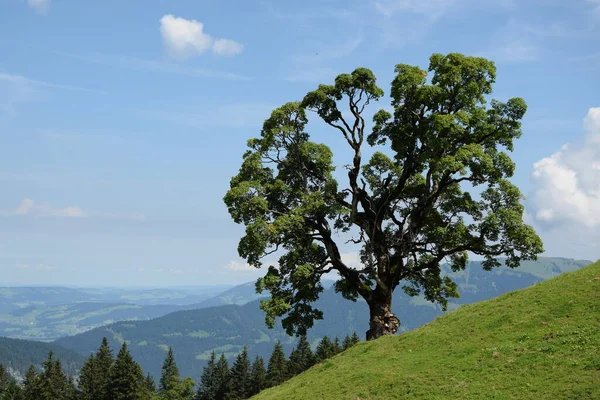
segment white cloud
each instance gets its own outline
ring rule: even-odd
[[[217,39],[214,43],[213,48],[213,52],[218,55],[227,56],[233,56],[238,54],[243,51],[243,45],[237,42],[230,39]]]
[[[352,252],[348,253],[343,253],[341,254],[341,258],[344,263],[347,266],[351,268],[357,269],[361,269],[362,265],[359,255],[357,252]]]
[[[30,198],[26,198],[15,208],[7,210],[0,210],[0,216],[9,217],[25,216],[42,217],[56,217],[73,218],[94,217],[106,219],[118,219],[138,221],[146,219],[144,215],[139,213],[135,213],[124,215],[95,211],[85,211],[78,206],[74,205],[61,208],[54,207],[47,203],[39,204]]]
[[[16,207],[14,211],[14,215],[26,215],[33,209],[35,202],[31,199],[26,198],[28,199],[25,199]]]
[[[42,13],[46,13],[50,5],[51,0],[27,0],[28,5],[37,12]]]
[[[0,215],[7,216],[26,216],[30,215],[35,216],[71,217],[82,217],[86,214],[77,206],[70,206],[63,208],[55,208],[47,204],[36,204],[34,200],[26,198],[14,209],[1,212]]]
[[[241,53],[243,49],[243,45],[232,40],[228,39],[218,39],[214,40],[210,35],[204,32],[204,24],[195,20],[189,20],[169,14],[161,17],[161,27],[160,29],[163,40],[169,54],[176,58],[185,59],[194,55],[200,55],[212,48],[213,52],[218,55],[231,56]]]
[[[582,142],[565,145],[556,153],[539,161],[534,164],[532,175],[535,187],[530,202],[533,207],[532,214],[537,221],[546,226],[555,226],[574,225],[591,229],[600,229],[600,108],[590,108],[584,122],[584,128],[587,133]]]
[[[170,53],[175,56],[184,58],[194,54],[202,54],[212,46],[212,38],[203,32],[204,27],[203,24],[195,20],[188,20],[168,14],[161,18],[161,33],[166,46]]]
[[[224,268],[233,271],[240,272],[238,271],[249,272],[255,271],[258,269],[246,263],[241,262],[232,260]]]

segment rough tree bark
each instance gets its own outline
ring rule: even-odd
[[[380,287],[377,287],[368,301],[370,315],[369,324],[370,328],[366,333],[366,339],[367,341],[375,339],[385,335],[393,335],[399,330],[400,324],[400,320],[391,312],[392,298],[392,293],[388,290],[387,292]]]

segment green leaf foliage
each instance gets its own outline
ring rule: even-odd
[[[446,261],[454,272],[465,269],[469,251],[483,258],[483,267],[488,270],[500,266],[497,256],[506,256],[505,265],[515,268],[524,260],[534,259],[543,251],[542,242],[531,227],[523,223],[522,195],[510,181],[516,167],[508,154],[521,134],[521,121],[526,111],[524,99],[513,98],[506,101],[488,100],[497,75],[494,63],[483,58],[452,54],[431,56],[427,70],[404,64],[397,64],[390,91],[392,112],[381,110],[374,114],[372,128],[368,131],[364,116],[366,109],[384,95],[372,72],[364,68],[337,77],[333,85],[322,85],[307,94],[301,102],[288,103],[275,110],[265,122],[260,137],[249,140],[239,173],[233,177],[224,200],[234,221],[246,226],[238,247],[239,255],[258,269],[269,255],[279,255],[276,265],[269,265],[265,274],[257,283],[257,291],[270,290],[271,298],[261,303],[270,327],[278,316],[288,333],[304,334],[323,313],[311,306],[322,291],[321,276],[335,270],[340,277],[335,286],[348,300],[364,297],[371,309],[369,338],[394,333],[400,326],[390,309],[393,291],[400,285],[411,296],[421,295],[445,309],[449,298],[458,296],[456,282],[441,273],[441,265]],[[307,111],[312,111],[347,144],[351,157],[342,166],[348,173],[343,185],[334,178],[333,154],[327,146],[310,140]],[[338,234],[351,236],[361,256],[361,268],[352,267],[342,260]],[[365,146],[377,148],[369,160],[362,159]]]

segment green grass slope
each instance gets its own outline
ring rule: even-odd
[[[579,399],[600,399],[600,261],[587,267],[538,284],[529,288],[505,294],[495,299],[463,307],[411,332],[360,344],[306,372],[278,387],[262,392],[255,399],[352,399]]]

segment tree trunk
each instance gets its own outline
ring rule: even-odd
[[[400,326],[400,321],[391,311],[392,295],[390,294],[382,296],[375,296],[368,301],[370,313],[370,328],[366,333],[366,339],[367,341],[375,339],[385,335],[392,335],[396,333]]]

